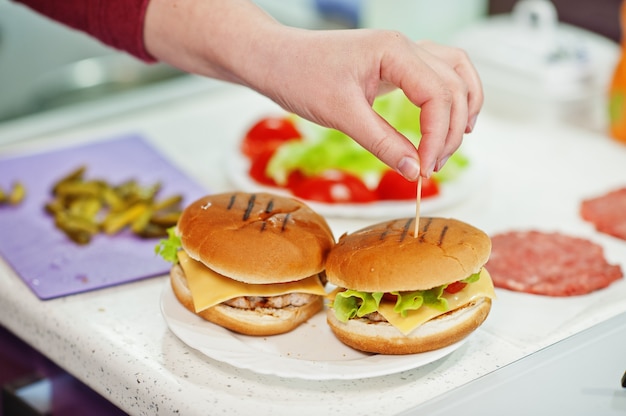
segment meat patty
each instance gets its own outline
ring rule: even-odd
[[[622,239],[626,240],[626,188],[621,188],[597,197],[584,200],[581,204],[580,214],[583,219],[593,224],[598,231]]]
[[[318,295],[303,293],[287,293],[289,294],[268,297],[256,296],[242,296],[231,299],[224,302],[223,303],[229,306],[244,309],[269,308],[274,308],[278,309],[290,306],[298,307],[314,301],[320,296]]]
[[[532,230],[530,231],[515,231],[499,234],[492,237],[492,252],[486,267],[490,274],[496,287],[522,292],[551,296],[568,296],[585,294],[605,287],[624,276],[619,265],[611,265],[606,261],[602,246],[588,240],[556,233],[548,233]]]

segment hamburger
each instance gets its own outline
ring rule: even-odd
[[[184,209],[175,228],[170,231],[170,238],[157,246],[157,252],[175,263],[170,272],[171,286],[176,297],[184,307],[206,320],[241,334],[263,336],[284,333],[292,330],[323,309],[326,294],[324,268],[327,254],[336,242],[326,220],[303,203],[291,198],[264,193],[249,193],[237,192],[209,195],[197,200]]]
[[[326,262],[327,281],[338,288],[332,292],[330,307],[327,311],[327,322],[338,339],[350,347],[367,352],[385,354],[412,354],[443,348],[465,338],[483,323],[491,310],[491,299],[495,297],[492,280],[484,266],[490,254],[491,241],[485,233],[463,222],[453,219],[424,217],[420,219],[418,236],[414,237],[414,218],[397,219],[372,225],[350,234],[344,234],[331,251]]]

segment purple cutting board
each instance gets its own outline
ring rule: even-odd
[[[39,298],[49,299],[107,287],[167,273],[171,266],[155,254],[154,248],[160,239],[142,239],[133,235],[130,231],[111,236],[99,234],[87,245],[77,245],[56,228],[53,219],[44,210],[45,203],[49,200],[51,188],[54,183],[81,165],[86,165],[85,179],[104,179],[113,185],[134,178],[144,187],[160,182],[163,186],[158,196],[163,197],[179,194],[184,196],[183,207],[209,192],[181,172],[138,135],[130,134],[112,139],[54,151],[4,159],[0,159],[0,186],[7,191],[14,181],[20,180],[26,187],[27,197],[21,204],[14,206],[0,205],[0,253]]]

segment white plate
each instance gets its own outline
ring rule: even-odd
[[[424,353],[408,355],[382,355],[362,353],[347,347],[335,338],[325,321],[325,313],[321,312],[293,331],[286,334],[268,337],[254,337],[237,334],[206,321],[184,308],[178,301],[169,284],[166,284],[161,299],[161,311],[171,331],[186,344],[211,358],[239,368],[248,369],[257,373],[309,380],[358,379],[391,374],[423,366],[446,356],[460,347],[465,340],[441,349]]]
[[[447,182],[440,185],[440,195],[421,199],[420,213],[428,215],[461,202],[468,197],[480,187],[487,178],[487,170],[476,155],[464,150],[464,154],[469,158],[469,164],[456,180]],[[405,201],[384,201],[371,203],[353,204],[334,204],[317,202],[305,200],[308,205],[317,212],[324,216],[338,218],[371,219],[386,218],[394,218],[415,215],[415,200]],[[225,161],[227,171],[230,179],[235,186],[243,191],[250,192],[269,192],[289,196],[293,196],[290,192],[281,188],[262,185],[252,179],[248,173],[250,164],[248,159],[235,147]]]

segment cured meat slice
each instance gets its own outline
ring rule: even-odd
[[[551,296],[569,296],[586,294],[608,286],[613,282],[622,278],[623,274],[620,265],[611,265],[606,261],[602,246],[585,239],[569,236],[555,232],[551,233],[531,230],[529,231],[512,231],[492,236],[492,252],[486,267],[490,274],[496,287],[522,292]]]
[[[626,188],[621,188],[597,197],[588,199],[582,202],[580,212],[583,219],[593,224],[598,231],[622,239],[626,240]]]

